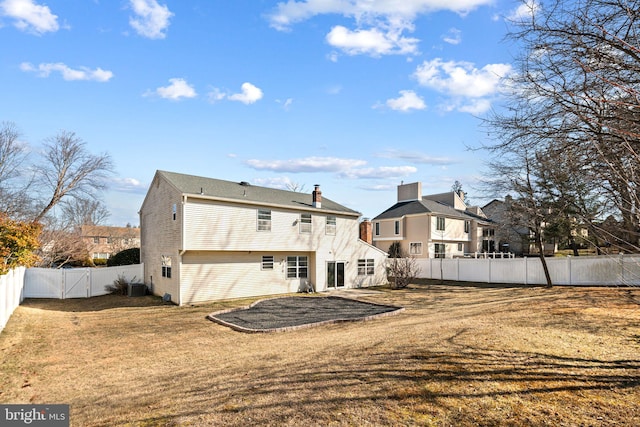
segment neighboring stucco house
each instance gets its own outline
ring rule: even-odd
[[[478,253],[497,251],[494,238],[494,225],[478,207],[467,207],[464,201],[464,195],[453,192],[423,196],[421,182],[398,185],[397,192],[397,202],[387,210],[372,219],[373,231],[373,245],[387,252],[393,242],[400,242],[403,252],[417,258],[447,258],[469,256],[474,256]]]
[[[296,292],[311,284],[318,291],[386,284],[386,253],[359,239],[359,213],[323,197],[318,186],[309,194],[250,185],[246,182],[234,182],[162,171],[157,171],[140,210],[141,238],[141,260],[144,264],[144,279],[156,295],[170,294],[172,302],[180,305],[225,299]]]

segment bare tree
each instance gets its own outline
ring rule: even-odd
[[[515,22],[510,37],[523,47],[522,53],[517,59],[518,70],[511,82],[512,91],[504,108],[493,113],[486,121],[495,139],[490,149],[494,159],[494,169],[490,171],[497,178],[504,172],[516,172],[506,167],[510,158],[526,153],[517,164],[523,174],[535,177],[529,197],[535,193],[542,206],[554,212],[554,221],[560,221],[559,212],[566,221],[575,219],[588,225],[595,236],[603,231],[597,225],[608,215],[616,216],[624,228],[627,249],[639,250],[640,220],[640,58],[640,0],[581,0],[573,3],[557,0],[550,3],[532,3],[531,17]]]
[[[305,190],[305,185],[297,182],[289,182],[286,184],[286,188],[288,191],[299,192],[304,192]]]
[[[72,198],[68,200],[64,200],[60,203],[61,211],[60,217],[64,222],[66,228],[76,228],[85,225],[102,225],[110,215],[110,213],[101,200],[82,198]]]
[[[2,204],[0,204],[0,211],[10,217],[16,220],[22,220],[29,216],[29,209],[31,205],[28,189],[31,181],[29,176],[25,174],[26,167],[24,166],[27,158],[27,148],[26,144],[20,141],[20,133],[14,123],[10,122],[3,122],[0,126],[0,200],[2,200]]]
[[[392,278],[390,285],[392,289],[401,289],[407,287],[412,281],[416,279],[420,272],[420,269],[414,256],[406,254],[398,242],[394,242],[389,249],[389,257],[387,260],[387,267],[388,275]]]
[[[96,155],[90,154],[86,148],[86,143],[72,132],[62,131],[54,137],[49,139],[45,145],[44,162],[40,169],[38,183],[42,191],[46,191],[47,196],[41,208],[33,221],[38,222],[57,204],[65,197],[84,198],[95,198],[98,191],[106,188],[106,179],[113,166],[109,154]]]

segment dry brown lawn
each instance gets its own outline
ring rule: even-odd
[[[165,306],[155,297],[132,298],[108,296],[82,300],[27,300],[17,310],[0,336],[0,403],[70,403],[72,426],[240,425],[371,426],[393,425],[458,426],[640,426],[640,289],[499,287],[422,284],[398,291],[386,290],[360,299],[406,307],[404,313],[367,322],[344,323],[283,333],[245,335],[204,319],[207,313],[229,307],[248,305],[249,299],[194,307]]]

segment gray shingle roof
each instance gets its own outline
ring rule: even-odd
[[[422,200],[416,200],[403,202],[399,202],[394,205],[374,218],[376,220],[398,218],[408,215],[430,213],[444,215],[448,217],[452,217],[464,219],[473,219],[484,222],[492,222],[484,218],[468,212],[457,210],[450,206],[439,202],[423,198]]]
[[[215,197],[240,201],[244,203],[251,202],[258,204],[268,204],[299,209],[312,209],[312,194],[277,189],[252,185],[248,183],[235,182],[158,170],[157,174],[163,177],[178,189],[181,193],[191,195],[202,195],[206,197]],[[321,208],[317,211],[337,212],[351,215],[360,216],[360,213],[330,200],[322,195]]]

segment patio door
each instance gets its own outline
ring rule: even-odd
[[[339,288],[340,287],[344,287],[345,267],[345,262],[337,261],[329,261],[327,264],[327,287],[331,289]]]

